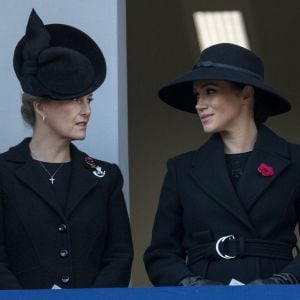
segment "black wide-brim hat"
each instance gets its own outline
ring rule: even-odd
[[[200,56],[198,61],[191,71],[184,75],[179,77],[160,89],[158,94],[161,100],[178,109],[196,114],[195,104],[196,106],[196,100],[193,91],[193,82],[199,80],[213,80],[228,81],[253,86],[260,96],[256,101],[262,101],[263,106],[268,112],[269,116],[284,113],[290,110],[291,106],[287,99],[281,95],[264,82],[264,65],[260,58],[251,51],[235,44],[225,43],[219,43],[204,49]]]
[[[57,100],[64,100],[78,98],[89,94],[96,90],[104,81],[106,74],[106,64],[105,59],[99,47],[87,34],[76,28],[62,24],[52,24],[44,25],[42,21],[33,9],[27,22],[26,33],[18,43],[15,49],[13,61],[15,72],[21,84],[23,91],[34,96],[45,97]]]

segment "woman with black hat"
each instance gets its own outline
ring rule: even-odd
[[[106,64],[102,53],[97,45],[88,35],[73,27],[61,24],[44,25],[36,13],[32,11],[28,23],[25,36],[19,41],[14,54],[14,69],[24,92],[22,100],[22,117],[33,129],[33,135],[0,156],[0,289],[23,289],[105,287],[126,287],[129,283],[133,252],[129,221],[122,190],[123,181],[121,173],[117,165],[92,158],[75,147],[70,141],[84,139],[91,112],[92,93],[103,83],[106,73]]]
[[[177,285],[190,286],[217,284],[229,284],[236,281],[246,284],[288,284],[297,283],[300,279],[300,256],[293,258],[292,249],[296,246],[295,227],[299,219],[300,211],[300,146],[289,143],[274,133],[263,124],[269,116],[285,113],[290,110],[290,103],[264,82],[263,62],[254,53],[237,45],[223,43],[211,46],[203,51],[198,62],[191,71],[165,86],[159,92],[159,97],[168,104],[180,110],[198,114],[205,132],[213,135],[198,150],[180,155],[168,161],[168,170],[162,188],[152,234],[152,240],[144,255],[145,265],[150,279],[155,286]]]

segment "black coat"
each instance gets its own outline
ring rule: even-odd
[[[300,146],[288,143],[263,125],[258,134],[258,139],[245,167],[244,172],[238,183],[236,191],[233,187],[229,177],[224,154],[224,146],[218,134],[214,135],[198,150],[181,155],[168,161],[168,169],[162,189],[158,208],[153,229],[151,244],[146,251],[144,257],[146,268],[150,279],[154,285],[175,285],[186,276],[198,275],[213,280],[221,281],[226,284],[233,278],[246,283],[258,278],[266,278],[274,273],[283,272],[291,272],[300,280],[300,257],[292,258],[291,252],[296,242],[294,230],[300,216]],[[216,253],[216,243],[219,238],[233,234],[241,245],[236,258],[232,259],[223,259]],[[271,244],[271,250],[261,255],[254,254],[244,255],[244,241],[254,241],[258,240],[260,244]],[[258,168],[263,162],[274,169],[274,176],[263,176],[258,172]],[[286,258],[278,257],[275,250],[278,245],[285,250]],[[226,254],[226,240],[221,254]]]
[[[48,184],[41,175],[30,155],[28,143],[31,140],[27,139],[0,156],[0,289],[9,289],[28,288],[32,289],[43,288],[50,288],[55,284],[64,288],[99,287],[126,287],[129,283],[133,251],[129,221],[122,191],[123,178],[117,165],[98,160],[94,162],[106,172],[104,177],[100,178],[94,175],[93,171],[85,161],[86,154],[78,150],[75,146],[71,144],[72,171],[70,182],[70,189],[65,211],[63,212]]]

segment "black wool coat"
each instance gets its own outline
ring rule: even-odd
[[[184,277],[197,275],[211,280],[220,281],[227,285],[232,278],[247,283],[258,278],[267,278],[274,273],[285,272],[291,272],[300,280],[300,256],[293,258],[291,252],[296,243],[294,231],[300,215],[300,146],[289,143],[278,136],[265,126],[261,126],[255,146],[248,160],[243,173],[235,190],[229,177],[224,154],[224,147],[219,135],[215,134],[198,150],[181,155],[168,161],[168,170],[162,187],[159,204],[153,228],[151,245],[147,248],[144,257],[145,265],[150,279],[155,286],[177,285]],[[233,234],[238,244],[238,249],[234,255],[230,254],[228,243],[228,238],[221,243],[223,248],[218,248],[222,255],[237,256],[232,259],[226,259],[217,254],[216,244],[219,239]],[[263,162],[274,169],[274,174],[270,176],[263,176],[257,169]],[[257,249],[249,247],[249,241],[258,241],[259,246],[267,244],[268,248],[264,253],[256,254]],[[285,257],[276,255],[278,246],[284,250]]]
[[[41,170],[36,168],[36,164],[31,158],[28,144],[30,140],[26,138],[23,142],[0,155],[0,289],[35,289],[50,288],[55,284],[63,288],[106,287],[125,287],[129,284],[133,252],[130,225],[122,191],[123,178],[117,165],[98,160],[93,161],[105,172],[105,176],[101,177],[94,176],[93,171],[85,161],[86,155],[71,144],[72,170],[69,193],[65,210],[64,212],[56,200],[49,184],[42,175]]]

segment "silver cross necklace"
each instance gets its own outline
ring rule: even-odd
[[[40,161],[38,161],[42,167],[50,177],[49,180],[50,182],[51,180],[51,184],[54,184],[55,179],[54,177],[57,173],[62,167],[64,164],[65,163],[61,163],[57,168],[53,174],[51,174],[44,164]]]

